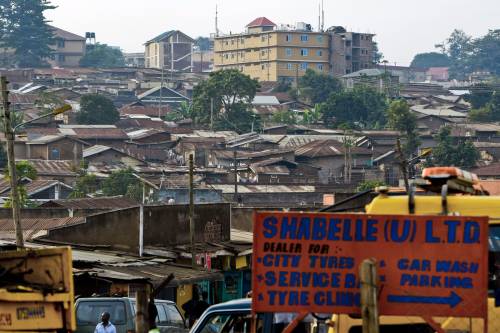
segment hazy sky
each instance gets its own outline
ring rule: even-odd
[[[47,17],[58,27],[82,35],[87,31],[94,31],[99,42],[121,47],[125,52],[143,51],[143,42],[165,31],[174,29],[182,31],[194,38],[201,35],[206,36],[215,31],[215,4],[219,9],[219,31],[226,33],[243,31],[246,24],[258,16],[265,16],[276,23],[287,23],[292,24],[299,21],[310,23],[317,29],[318,15],[318,0],[310,0],[165,0],[51,0],[59,8],[47,12]],[[340,25],[355,31],[375,33],[381,50],[388,61],[400,65],[408,65],[415,53],[433,50],[435,44],[444,41],[454,28],[462,29],[472,36],[484,35],[488,29],[500,28],[500,0],[346,0],[340,1],[324,0],[325,12],[325,27]]]

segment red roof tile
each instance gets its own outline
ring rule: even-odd
[[[275,26],[277,25],[265,17],[260,17],[258,18],[257,18],[248,24],[247,27],[253,27],[270,26]]]
[[[150,106],[144,106],[138,105],[130,106],[132,105],[129,105],[122,107],[119,111],[121,115],[145,115],[151,117],[158,117],[159,109],[158,107]],[[161,112],[160,116],[162,117],[164,116],[170,111],[168,106],[164,106],[161,108]]]

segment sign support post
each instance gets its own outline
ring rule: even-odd
[[[361,309],[363,333],[379,333],[379,321],[377,297],[377,278],[376,263],[374,259],[366,259],[359,265],[359,270],[361,286]]]

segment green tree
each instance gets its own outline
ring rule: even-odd
[[[301,95],[309,99],[314,104],[325,102],[332,93],[337,93],[343,90],[340,80],[332,76],[327,74],[319,73],[311,69],[308,69],[305,74],[305,75],[300,78],[299,84]]]
[[[375,128],[385,124],[385,111],[387,108],[387,103],[385,95],[378,92],[373,88],[365,85],[358,85],[354,89],[331,94],[328,98],[326,102],[319,105],[319,110],[322,114],[324,124],[331,127],[337,127],[343,124],[350,128]]]
[[[387,111],[387,118],[388,124],[391,129],[399,131],[404,140],[403,147],[403,153],[407,158],[414,154],[420,145],[420,141],[417,130],[416,116],[410,111],[410,107],[406,101],[401,99],[402,100],[395,100],[391,102]]]
[[[37,172],[33,165],[27,161],[20,161],[16,163],[16,175],[17,179],[16,181],[18,189],[19,196],[19,200],[21,208],[32,207],[34,206],[33,202],[28,198],[28,194],[26,188],[22,183],[23,179],[27,178],[31,180],[36,180],[37,176]],[[4,207],[8,208],[12,208],[12,199],[9,195],[9,197],[4,204]],[[10,174],[7,168],[5,171],[5,179],[10,180]]]
[[[7,155],[5,149],[6,149],[4,145],[2,144],[0,144],[0,169],[3,169],[7,167],[8,160],[7,159]]]
[[[50,47],[54,42],[53,30],[47,23],[44,15],[44,11],[56,8],[50,4],[49,0],[2,0],[0,3],[0,48],[10,48],[14,49],[14,61],[17,66],[22,67],[44,67],[49,65],[45,60],[52,55],[52,50]]]
[[[464,168],[471,168],[475,167],[480,155],[477,150],[469,139],[458,139],[456,144],[451,135],[451,129],[447,126],[442,126],[435,138],[437,145],[432,151],[432,155],[431,164],[438,166],[454,166]]]
[[[500,28],[495,30],[491,30],[484,36],[480,38],[475,39],[472,43],[472,48],[471,65],[474,70],[487,70],[496,76],[500,75]]]
[[[96,94],[89,94],[81,97],[80,106],[80,110],[77,115],[76,119],[79,124],[112,124],[116,123],[119,119],[119,113],[111,100],[106,97],[102,95]]]
[[[489,122],[493,122],[500,121],[500,90],[497,90],[492,93],[488,102],[483,106],[477,109],[474,109],[469,112],[469,118],[474,121]]]
[[[138,189],[142,189],[142,185],[139,179],[135,177],[133,169],[129,168],[112,172],[110,176],[103,181],[102,186],[102,191],[105,196],[118,196],[123,195],[137,200]]]
[[[415,55],[409,67],[419,68],[440,67],[449,67],[451,63],[449,58],[446,54],[435,52],[430,52],[426,53],[422,53]]]
[[[39,94],[35,104],[36,107],[42,110],[40,114],[46,115],[44,114],[52,113],[54,109],[55,109],[64,105],[65,101],[61,98],[53,93],[47,92],[44,91]]]
[[[296,114],[292,111],[288,110],[282,110],[284,111],[279,111],[274,113],[272,116],[272,120],[274,123],[292,125],[297,124],[297,118]]]
[[[468,35],[462,30],[455,29],[447,40],[447,53],[449,57],[450,61],[450,69],[449,67],[450,78],[460,79],[461,80],[465,79],[467,75],[471,72],[470,63],[471,65],[471,57],[473,49],[473,44],[472,37]]]
[[[373,60],[374,64],[380,64],[384,57],[382,52],[380,52],[377,41],[376,43],[375,41],[373,44]]]
[[[464,96],[465,100],[471,103],[471,108],[476,109],[483,108],[489,102],[494,91],[490,85],[483,84],[479,84],[473,87],[475,88],[469,92],[471,93]]]
[[[257,81],[235,69],[213,71],[207,80],[203,81],[196,86],[193,91],[193,97],[192,116],[196,124],[204,126],[209,126],[213,117],[214,125],[219,129],[226,129],[235,130],[241,132],[249,130],[255,118],[250,109],[251,103],[254,98],[259,86]],[[211,115],[211,105],[213,102],[213,115]]]
[[[125,64],[124,57],[122,51],[119,49],[111,47],[106,44],[97,43],[90,48],[88,48],[84,57],[80,61],[80,66],[85,67],[107,68],[116,67],[123,67]]]
[[[301,123],[305,125],[314,124],[319,123],[322,118],[322,114],[320,110],[320,106],[318,103],[314,108],[305,110],[305,111],[302,118]]]
[[[207,51],[210,50],[211,46],[210,38],[201,36],[200,36],[195,39],[195,46],[197,46],[199,50],[203,51]]]
[[[79,175],[76,180],[72,193],[70,194],[70,198],[83,198],[90,194],[95,193],[99,188],[99,182],[96,176],[92,174],[88,174],[86,170],[83,170]]]
[[[367,180],[360,183],[359,184],[356,189],[357,192],[361,192],[374,189],[377,187],[384,186],[386,185],[384,181],[380,180]]]

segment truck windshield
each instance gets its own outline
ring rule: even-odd
[[[99,301],[84,301],[79,303],[76,311],[77,323],[79,325],[95,325],[101,322],[101,315],[104,311],[110,313],[110,322],[114,324],[124,324],[126,321],[126,315],[124,303],[115,301],[111,302]]]

